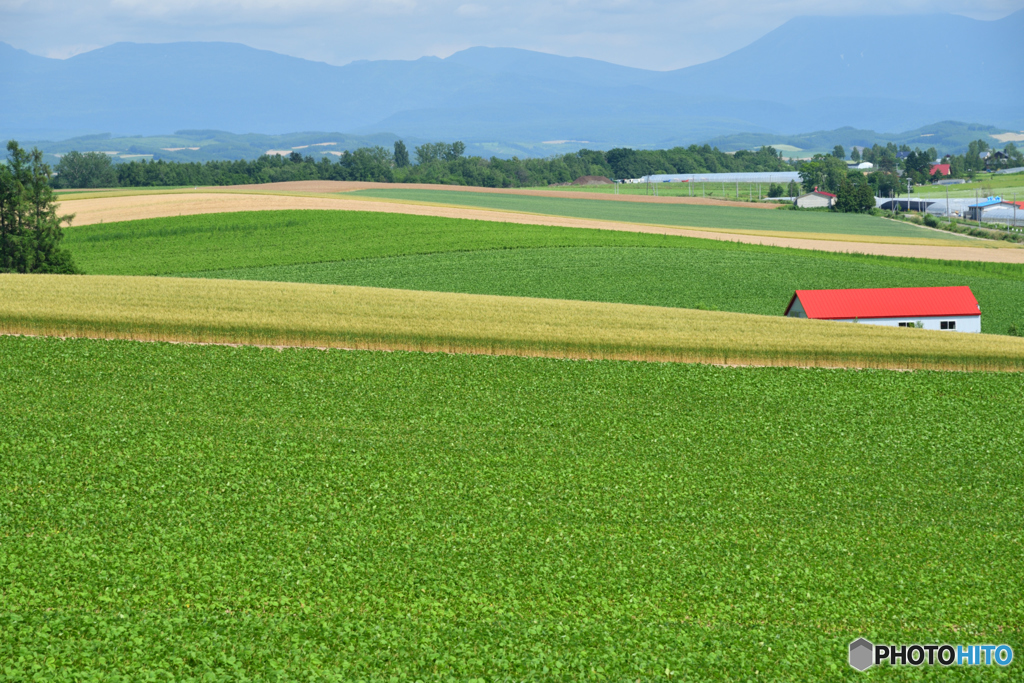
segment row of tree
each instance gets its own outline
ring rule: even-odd
[[[61,248],[62,224],[70,222],[72,216],[59,216],[53,191],[49,182],[51,170],[42,160],[42,154],[37,148],[28,153],[12,140],[7,146],[8,158],[6,164],[0,165],[0,272],[39,273],[75,273],[76,269],[70,254]]]
[[[113,163],[108,155],[96,152],[71,152],[63,156],[57,166],[53,186],[59,188],[225,185],[263,183],[299,180],[347,180],[393,182],[418,182],[496,187],[540,186],[570,182],[581,176],[594,175],[620,179],[662,173],[693,173],[791,170],[791,166],[771,147],[728,154],[707,145],[658,150],[613,149],[605,152],[586,150],[545,159],[506,159],[465,156],[465,144],[459,141],[430,143],[414,148],[414,164],[405,143],[397,140],[393,151],[382,147],[363,148],[344,153],[335,161],[325,156],[319,160],[293,152],[288,156],[265,155],[255,160],[211,161],[204,163],[169,162],[162,160]]]

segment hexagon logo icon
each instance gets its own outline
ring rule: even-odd
[[[850,666],[859,671],[864,671],[873,665],[873,644],[862,637],[849,644],[849,662]]]

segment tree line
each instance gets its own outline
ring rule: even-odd
[[[777,150],[767,146],[755,151],[723,152],[707,145],[663,150],[639,150],[620,148],[604,151],[585,150],[544,159],[506,159],[465,156],[465,144],[460,141],[430,143],[416,147],[412,156],[403,141],[396,141],[393,150],[381,147],[367,147],[344,153],[334,161],[326,156],[319,160],[293,152],[288,155],[265,155],[253,160],[186,162],[136,160],[114,164],[108,155],[96,152],[70,152],[60,159],[51,185],[57,188],[180,186],[254,184],[301,180],[336,180],[405,183],[431,183],[505,188],[540,186],[571,182],[579,177],[590,175],[621,179],[661,173],[766,172],[793,170]]]

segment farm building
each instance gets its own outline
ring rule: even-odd
[[[1003,204],[1001,197],[991,197],[991,196],[967,207],[967,218],[971,220],[982,220],[983,215],[987,209],[994,208]]]
[[[941,174],[941,176],[949,176],[950,174],[951,164],[933,164],[931,167],[930,175],[933,176],[937,174]]]
[[[797,197],[794,203],[799,208],[831,208],[836,203],[836,195],[827,192],[821,191],[816,188],[810,193]]]
[[[898,327],[921,327],[925,329],[980,333],[980,307],[968,286],[945,287],[826,290],[797,290],[786,309],[785,315],[791,317],[871,324]]]

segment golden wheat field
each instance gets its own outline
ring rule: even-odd
[[[903,329],[741,314],[616,304],[291,283],[106,276],[0,275],[0,333],[186,342],[532,355],[556,357],[797,366],[980,370],[1024,370],[1024,339]]]

